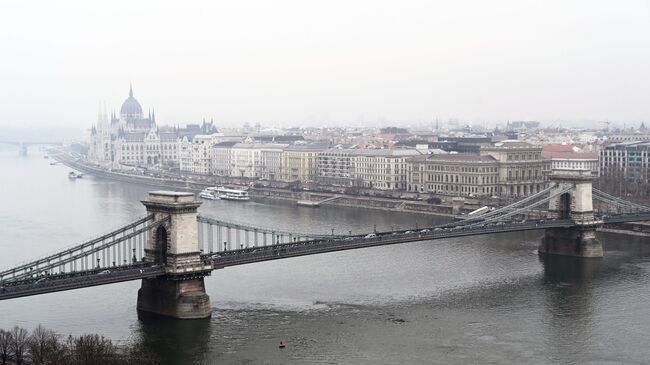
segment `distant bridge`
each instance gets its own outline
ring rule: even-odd
[[[17,146],[19,150],[19,154],[22,156],[26,156],[28,152],[28,147],[35,145],[48,145],[52,146],[57,145],[63,145],[63,142],[59,141],[50,142],[46,141],[12,141],[0,140],[0,144],[12,145]]]
[[[338,235],[323,233],[291,232],[241,223],[226,222],[197,214],[199,203],[191,193],[167,192],[151,192],[149,198],[142,203],[147,207],[148,215],[132,223],[86,242],[0,272],[0,300],[133,280],[143,280],[138,295],[138,310],[179,318],[202,318],[210,316],[211,309],[202,279],[214,270],[237,265],[346,250],[395,244],[520,231],[544,230],[545,234],[539,248],[539,253],[592,257],[602,257],[602,245],[595,239],[595,231],[604,224],[650,220],[650,208],[629,202],[592,188],[590,172],[586,171],[566,171],[555,172],[548,188],[508,206],[460,221],[432,227],[423,227],[392,231],[372,232],[356,235]],[[527,220],[525,214],[543,205],[548,208],[548,218]],[[614,212],[606,215],[594,214],[593,201]]]

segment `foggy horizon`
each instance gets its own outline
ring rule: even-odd
[[[474,125],[493,125],[510,120],[537,120],[546,125],[562,122],[594,126],[590,121],[610,121],[617,125],[634,125],[650,119],[650,21],[650,2],[577,1],[573,2],[503,1],[485,3],[480,1],[391,3],[334,1],[321,4],[285,1],[216,4],[198,1],[185,3],[131,2],[92,3],[68,1],[4,3],[0,18],[0,44],[4,51],[0,69],[2,112],[1,128],[34,128],[59,126],[88,129],[96,120],[101,105],[117,112],[128,95],[129,83],[145,112],[154,108],[159,125],[176,125],[213,119],[219,127],[237,127],[246,122],[280,126],[419,125],[455,118]]]

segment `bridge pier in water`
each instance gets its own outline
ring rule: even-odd
[[[209,318],[212,311],[209,298],[205,291],[204,278],[212,269],[212,264],[203,262],[199,247],[197,223],[197,210],[201,203],[196,201],[193,193],[163,191],[150,192],[147,200],[142,201],[148,212],[154,215],[156,221],[168,218],[165,223],[151,229],[145,248],[145,261],[157,263],[164,266],[166,275],[149,279],[143,279],[141,287],[138,292],[137,310],[143,312],[181,319],[194,319]]]
[[[547,228],[538,250],[540,254],[547,254],[571,256],[589,258],[598,258],[603,257],[603,250],[601,242],[596,238],[596,229],[602,225],[602,221],[596,221],[593,210],[592,185],[593,177],[589,170],[565,170],[561,169],[553,171],[550,177],[551,181],[557,184],[550,192],[551,196],[556,195],[549,200],[548,219],[572,219],[577,226],[569,228]],[[555,194],[571,188],[573,189],[561,194]]]

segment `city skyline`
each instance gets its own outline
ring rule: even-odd
[[[222,126],[234,126],[249,122],[295,126],[367,124],[403,125],[455,118],[475,124],[512,120],[537,120],[548,123],[571,121],[588,125],[590,121],[609,121],[622,124],[648,121],[650,114],[650,50],[642,45],[650,43],[649,3],[635,0],[623,4],[604,1],[552,2],[508,1],[486,4],[474,0],[451,4],[415,2],[399,5],[376,2],[330,2],[316,6],[296,2],[231,4],[192,2],[178,9],[174,3],[122,2],[93,6],[72,1],[60,3],[13,3],[0,14],[0,42],[5,50],[0,76],[5,86],[0,93],[4,105],[1,126],[53,126],[85,127],[96,117],[98,105],[119,106],[130,81],[143,104],[154,107],[161,122],[172,125],[212,117]]]

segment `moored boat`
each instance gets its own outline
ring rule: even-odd
[[[199,197],[204,199],[213,200],[219,200],[220,198],[214,190],[213,189],[215,188],[207,188],[205,189],[199,193]]]
[[[209,188],[214,190],[214,192],[218,195],[220,199],[226,200],[241,201],[250,201],[250,196],[248,195],[248,191],[239,189],[234,189],[228,188],[221,186],[222,187]]]

